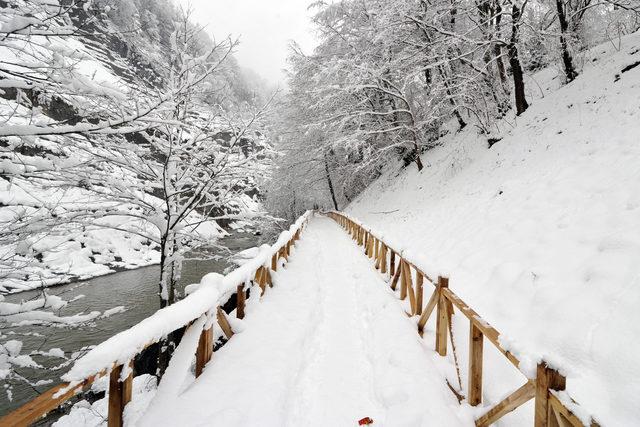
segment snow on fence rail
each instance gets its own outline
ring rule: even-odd
[[[51,389],[0,419],[0,426],[27,426],[37,421],[53,410],[90,386],[97,379],[108,374],[109,378],[108,426],[122,426],[124,408],[131,399],[132,383],[134,374],[131,367],[134,357],[150,345],[158,342],[169,334],[186,326],[187,330],[175,352],[158,388],[157,399],[163,400],[163,396],[171,396],[170,384],[181,384],[181,380],[191,366],[192,354],[196,353],[196,376],[200,375],[213,353],[213,323],[215,318],[227,339],[231,338],[233,331],[226,315],[235,308],[237,318],[243,318],[247,288],[255,283],[261,288],[261,296],[271,284],[271,271],[277,270],[281,258],[286,262],[290,254],[290,249],[299,238],[313,211],[308,210],[289,229],[282,232],[274,244],[261,246],[258,255],[225,276],[214,273],[206,274],[199,284],[188,289],[188,296],[176,303],[162,309],[128,329],[117,334],[98,345],[77,361],[62,378],[66,382]],[[236,302],[231,309],[224,309],[234,297]]]
[[[395,291],[399,281],[400,285],[400,299],[405,300],[408,296],[411,316],[419,316],[417,323],[418,332],[422,335],[426,324],[434,310],[436,314],[435,349],[440,356],[446,356],[448,339],[453,343],[451,317],[456,307],[470,322],[469,344],[468,391],[467,402],[474,407],[482,402],[483,350],[484,337],[488,339],[527,379],[526,383],[488,410],[476,420],[476,426],[489,426],[507,414],[535,397],[534,422],[535,427],[596,427],[600,425],[563,392],[566,387],[566,378],[542,361],[533,372],[522,365],[520,360],[500,344],[500,333],[471,308],[449,288],[449,279],[438,274],[436,281],[409,260],[403,252],[396,250],[378,234],[344,213],[332,211],[326,214],[339,223],[364,250],[366,255],[375,261],[375,268],[384,274],[390,273],[390,286]],[[425,280],[431,283],[435,288],[426,304],[423,304],[423,285]],[[449,385],[460,402],[465,398],[461,393]],[[454,357],[458,373],[457,357]]]

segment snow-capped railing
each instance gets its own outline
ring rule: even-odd
[[[542,361],[534,372],[527,371],[518,358],[500,344],[500,333],[471,308],[449,288],[449,279],[440,275],[434,280],[412,262],[400,251],[396,250],[378,234],[356,220],[341,212],[332,211],[327,214],[344,228],[357,243],[364,248],[365,254],[375,261],[375,268],[385,275],[389,271],[391,288],[395,291],[400,281],[400,298],[404,300],[409,297],[410,316],[420,316],[417,322],[418,332],[422,335],[426,324],[435,309],[436,315],[435,350],[442,356],[446,356],[448,340],[450,337],[458,378],[460,378],[456,352],[452,335],[451,317],[455,306],[470,322],[468,388],[467,402],[474,407],[482,403],[483,345],[485,337],[521,372],[525,375],[527,382],[491,408],[476,420],[476,426],[489,426],[502,417],[535,397],[534,426],[539,427],[554,426],[591,427],[598,426],[591,416],[585,415],[583,410],[564,392],[566,381],[565,377]],[[427,303],[423,306],[423,286],[425,279],[435,287]],[[465,398],[460,391],[448,384],[460,402]]]
[[[131,400],[133,375],[132,364],[134,357],[150,345],[158,342],[171,333],[186,326],[186,331],[159,385],[157,396],[162,396],[162,392],[176,383],[178,388],[191,365],[194,351],[196,355],[196,377],[201,374],[205,365],[212,357],[214,344],[213,325],[215,318],[227,340],[235,334],[226,316],[234,310],[237,318],[243,318],[247,291],[253,285],[259,286],[261,295],[272,285],[271,271],[276,271],[279,265],[287,261],[292,247],[299,238],[313,211],[307,211],[287,230],[283,231],[273,245],[262,245],[257,256],[225,276],[214,273],[205,275],[199,285],[188,288],[188,296],[176,303],[160,310],[132,327],[115,335],[94,348],[76,362],[62,378],[66,382],[51,389],[0,419],[0,426],[22,426],[34,423],[75,395],[87,389],[98,378],[108,374],[110,378],[109,387],[108,426],[122,426],[124,406]]]

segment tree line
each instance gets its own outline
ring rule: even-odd
[[[415,0],[408,1],[346,0],[332,3],[316,2],[313,21],[320,43],[310,55],[294,44],[291,48],[289,84],[290,90],[281,102],[274,126],[283,154],[278,164],[278,187],[270,190],[270,203],[284,215],[294,216],[314,202],[337,209],[350,201],[378,176],[384,166],[398,159],[422,169],[421,154],[435,145],[442,134],[473,126],[491,144],[500,138],[500,119],[513,119],[526,111],[530,104],[528,75],[546,66],[557,66],[562,83],[571,83],[581,70],[580,52],[609,39],[613,44],[622,35],[637,31],[640,26],[640,4],[633,0]]]

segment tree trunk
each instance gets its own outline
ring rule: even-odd
[[[526,99],[525,90],[525,86],[523,78],[523,72],[519,58],[517,46],[519,35],[519,22],[522,12],[516,4],[512,2],[512,31],[510,41],[508,47],[509,62],[512,70],[514,85],[514,90],[516,109],[516,114],[519,115],[526,111],[529,105]]]
[[[459,108],[457,104],[454,99],[453,94],[449,85],[448,78],[442,66],[438,66],[439,73],[443,80],[443,83],[445,87],[446,93],[448,95],[448,99],[452,107],[452,111],[457,120],[459,124],[459,131],[466,127],[466,123],[459,112]]]
[[[496,63],[500,80],[503,85],[506,85],[507,81],[506,70],[502,57],[502,50],[500,45],[496,44],[494,47],[494,55],[496,59]]]
[[[567,83],[573,81],[578,75],[574,66],[572,57],[568,49],[567,37],[568,25],[563,0],[556,0],[557,13],[560,26],[560,44],[563,64]]]
[[[492,22],[498,18],[493,15],[494,9],[488,0],[483,0],[475,3],[478,10],[479,26],[486,44],[483,53],[484,71],[483,78],[485,89],[485,96],[490,96],[493,100],[495,104],[497,112],[497,119],[502,118],[508,109],[510,103],[504,89],[504,85],[501,74],[505,71],[500,69],[505,65],[496,58],[496,73],[494,74],[491,64],[492,60],[492,55],[496,52],[495,47],[500,47],[493,41],[494,37]],[[499,48],[497,53],[500,54]]]
[[[337,212],[339,209],[338,204],[336,198],[334,189],[330,174],[328,162],[326,153],[323,154],[324,158],[324,163],[326,175],[326,177],[334,208]]]
[[[414,141],[414,151],[413,149],[414,160],[418,169],[418,171],[421,171],[423,168],[423,164],[421,161],[419,149],[416,143]]]
[[[163,308],[174,303],[176,298],[175,290],[177,279],[177,270],[180,266],[176,266],[176,262],[173,258],[176,252],[176,245],[175,241],[167,236],[163,236],[161,239],[161,249],[160,270],[161,274],[160,279],[159,288],[160,308]],[[172,249],[168,249],[170,245]]]
[[[502,48],[497,42],[494,46],[494,55],[496,59],[496,63],[499,75],[502,85],[506,87],[507,80],[506,69],[502,57]],[[495,1],[495,32],[499,38],[501,30],[502,9],[499,1]]]
[[[176,298],[175,289],[180,266],[176,266],[176,261],[174,257],[176,250],[176,244],[173,238],[169,237],[170,233],[168,233],[161,238],[161,257],[160,264],[161,272],[159,288],[160,308],[164,308],[174,303]],[[166,337],[158,342],[156,374],[160,379],[168,367],[172,355],[179,342],[182,335],[182,331],[174,331]]]

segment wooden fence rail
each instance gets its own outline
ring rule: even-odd
[[[402,254],[355,220],[342,213],[333,211],[326,213],[345,229],[357,244],[363,247],[364,253],[374,261],[374,267],[384,274],[388,271],[390,275],[390,286],[395,291],[399,282],[400,287],[399,297],[404,300],[409,298],[409,316],[418,316],[417,327],[419,334],[423,335],[424,329],[434,310],[436,315],[435,350],[441,356],[447,356],[447,341],[454,343],[452,335],[452,316],[456,308],[470,321],[468,381],[466,401],[474,407],[482,403],[483,365],[483,347],[485,338],[508,360],[520,370],[520,361],[499,343],[499,332],[470,307],[450,289],[449,280],[445,277],[431,278],[415,265],[403,258]],[[595,427],[599,426],[592,418],[584,424],[558,397],[556,393],[565,389],[567,380],[558,372],[549,367],[544,361],[538,365],[536,377],[532,379],[526,378],[526,383],[489,409],[476,420],[476,426],[489,426],[530,400],[534,398],[534,427]],[[426,304],[423,307],[424,281],[431,283],[434,288]],[[449,385],[460,401],[466,399],[461,390],[456,390]],[[455,363],[458,371],[457,356],[453,347]]]
[[[287,261],[291,252],[291,248],[299,238],[311,215],[309,210],[288,231],[283,232],[277,242],[267,252],[274,252],[267,261],[249,271],[241,271],[249,262],[224,278],[233,280],[237,277],[244,277],[248,274],[253,278],[247,282],[240,278],[234,293],[222,295],[219,299],[206,302],[206,309],[185,322],[174,324],[172,331],[166,331],[167,334],[186,326],[191,328],[198,324],[201,329],[200,336],[195,352],[195,376],[199,376],[214,354],[214,346],[213,325],[209,322],[196,322],[204,315],[208,321],[214,316],[227,340],[231,339],[234,333],[227,317],[235,308],[237,318],[243,318],[247,290],[256,284],[262,296],[272,285],[271,272],[277,270],[279,264]],[[98,372],[79,381],[61,384],[47,391],[8,414],[0,418],[0,426],[28,426],[38,421],[76,395],[87,390],[98,378],[109,374],[108,407],[108,427],[118,427],[123,425],[123,414],[125,406],[131,399],[133,376],[133,359],[135,355],[124,364],[114,359]],[[160,310],[153,316],[160,318],[175,306],[171,306]],[[190,299],[198,298],[194,293],[176,304],[188,304]],[[145,348],[159,341],[155,339],[141,346],[137,354]],[[131,331],[135,326],[116,335],[112,339]]]

